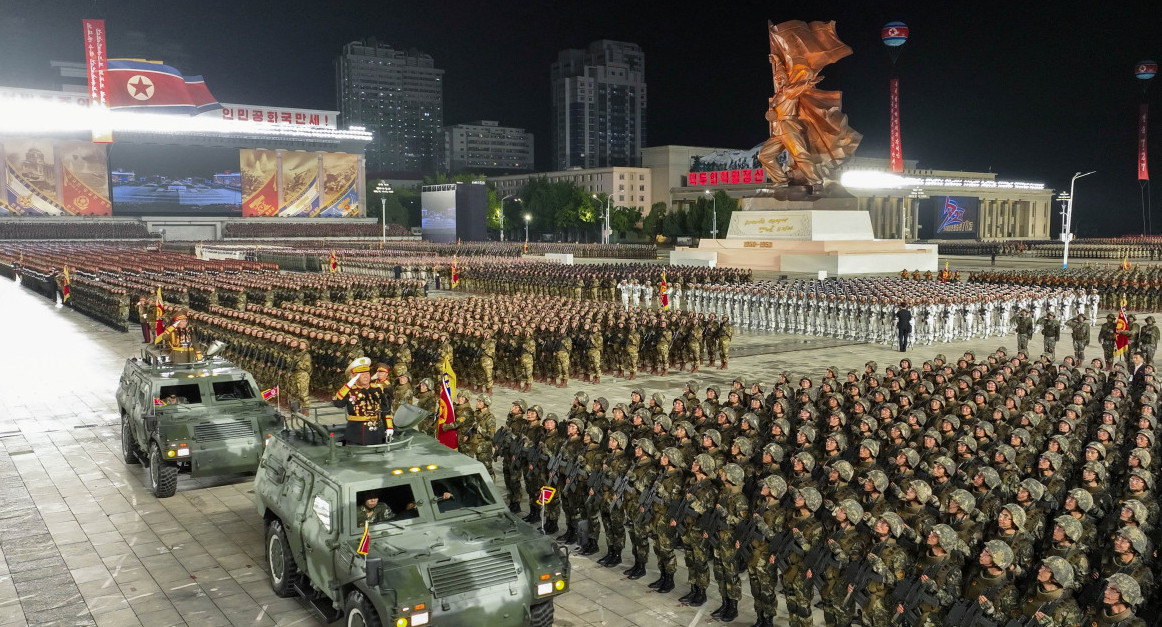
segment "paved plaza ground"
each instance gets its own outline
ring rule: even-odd
[[[319,621],[295,599],[278,599],[270,589],[263,554],[263,529],[252,500],[252,477],[208,480],[181,479],[176,497],[157,501],[148,491],[143,466],[128,466],[120,459],[119,420],[114,395],[124,360],[140,351],[138,334],[116,332],[67,308],[61,308],[8,280],[0,279],[0,436],[0,625],[89,625],[114,626],[319,625]],[[831,339],[737,330],[729,369],[623,379],[606,378],[600,386],[574,381],[567,390],[539,384],[528,395],[497,387],[493,410],[501,420],[514,399],[522,398],[564,415],[575,391],[627,402],[631,388],[638,387],[674,398],[686,380],[724,384],[739,375],[769,383],[779,371],[819,377],[827,366],[858,370],[871,358],[883,367],[905,356],[894,349]],[[557,601],[557,625],[693,625],[714,623],[708,613],[720,603],[714,583],[704,608],[682,607],[676,599],[687,591],[685,567],[679,569],[676,592],[659,596],[645,586],[658,576],[652,560],[646,578],[629,582],[621,574],[630,564],[611,570],[595,565],[605,550],[590,558],[574,556],[572,590]],[[1015,350],[1015,337],[916,347],[905,355],[918,362],[942,352],[952,359],[967,350],[987,352],[1002,344]],[[755,620],[748,590],[735,625],[748,625]],[[1039,351],[1042,342],[1036,337],[1029,348]],[[815,610],[816,624],[822,624],[821,611]],[[1089,357],[1101,351],[1091,345]],[[775,624],[786,625],[785,614]]]

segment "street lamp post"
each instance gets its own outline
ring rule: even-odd
[[[525,228],[525,240],[526,248],[529,241],[529,224],[532,216],[529,213],[524,214]]]
[[[712,198],[712,231],[711,229],[712,239],[717,239],[717,235],[718,231],[717,226],[716,197],[710,190],[705,190],[705,194]]]
[[[373,192],[379,194],[381,199],[381,220],[382,224],[381,247],[385,246],[386,238],[386,195],[394,192],[391,186],[386,180],[380,180]]]
[[[919,201],[928,197],[922,187],[916,187],[910,192],[909,197],[911,200],[911,205],[910,209],[911,215],[911,223],[910,228],[904,229],[904,238],[907,239],[909,232],[913,240],[919,239]]]
[[[1068,267],[1069,242],[1074,238],[1071,232],[1072,209],[1074,194],[1074,185],[1077,179],[1095,173],[1095,171],[1091,171],[1083,174],[1079,172],[1075,173],[1071,180],[1070,191],[1067,199],[1065,203],[1063,226],[1061,236],[1064,243],[1063,254],[1063,270]]]
[[[503,242],[504,240],[504,201],[510,198],[514,198],[514,195],[510,194],[505,196],[500,200],[499,215],[499,221],[500,241]]]
[[[611,231],[610,222],[611,201],[612,196],[607,194],[607,197],[604,208],[602,235],[602,244],[608,244],[610,229]],[[593,199],[599,199],[596,194],[592,194]]]

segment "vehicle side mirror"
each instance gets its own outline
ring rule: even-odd
[[[368,588],[377,588],[380,584],[381,580],[382,558],[376,557],[368,557],[365,561],[366,571],[365,578],[365,582]]]

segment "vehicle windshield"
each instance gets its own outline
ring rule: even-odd
[[[494,496],[481,475],[477,473],[431,480],[429,484],[439,512],[446,513],[465,508],[477,507],[495,504]]]
[[[237,379],[235,380],[217,380],[212,383],[214,398],[216,402],[252,399],[257,398],[257,392],[253,385],[248,381],[244,379]]]
[[[356,496],[356,508],[355,525],[357,529],[362,529],[365,522],[374,525],[381,523],[402,521],[418,517],[414,495],[410,484],[400,485],[358,492]]]
[[[157,398],[165,405],[179,405],[202,404],[201,388],[198,383],[188,383],[190,384],[170,385],[161,387]]]

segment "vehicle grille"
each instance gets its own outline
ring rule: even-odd
[[[241,419],[234,422],[197,424],[194,429],[195,440],[205,442],[252,436],[254,432],[252,422],[248,419]]]
[[[518,575],[511,552],[504,552],[489,555],[464,562],[455,562],[434,566],[429,569],[434,596],[438,598],[443,598],[499,584],[515,581]]]

